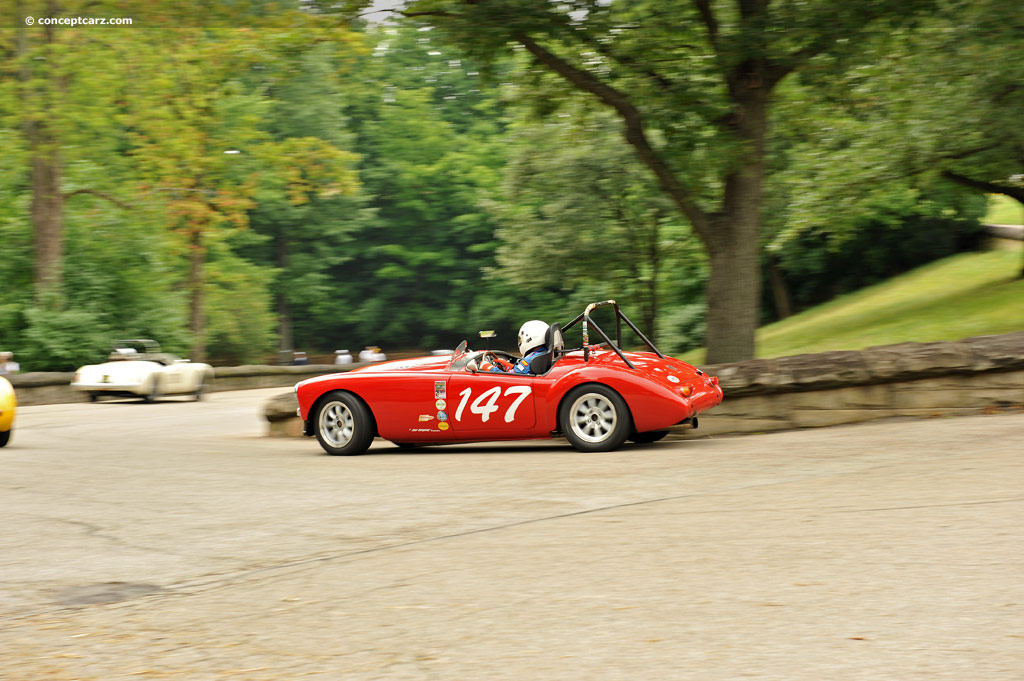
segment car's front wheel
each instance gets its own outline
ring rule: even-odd
[[[0,447],[6,446],[10,440],[13,429],[5,431],[0,431]]]
[[[369,447],[375,435],[373,418],[369,410],[361,400],[351,393],[340,391],[333,391],[322,398],[314,414],[314,426],[317,439],[325,451],[331,455],[356,455],[364,453]]]
[[[628,407],[622,397],[609,387],[599,384],[587,384],[576,388],[569,392],[562,402],[559,412],[559,422],[568,441],[579,451],[590,452],[610,451],[618,448],[632,431],[632,419]]]

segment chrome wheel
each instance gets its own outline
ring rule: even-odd
[[[371,411],[359,397],[346,391],[337,390],[328,393],[319,399],[313,409],[310,420],[313,425],[316,437],[326,453],[335,456],[348,456],[362,454],[368,449],[376,433],[376,425]]]
[[[632,415],[628,405],[618,393],[608,386],[597,383],[588,383],[579,386],[568,392],[561,402],[558,412],[558,422],[561,430],[571,445],[579,451],[588,452],[600,452],[613,450],[619,447],[633,430]]]
[[[615,405],[605,396],[591,391],[578,397],[572,404],[570,408],[570,426],[574,434],[582,440],[589,443],[601,443],[608,439],[615,431],[619,419]]]
[[[319,432],[327,444],[340,449],[345,446],[351,441],[355,428],[355,422],[352,412],[348,406],[339,401],[330,401],[320,409],[319,426]]]

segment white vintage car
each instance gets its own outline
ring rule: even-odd
[[[192,395],[198,402],[210,387],[214,372],[210,364],[196,363],[161,352],[159,345],[153,339],[115,341],[115,347],[105,363],[83,366],[76,371],[71,387],[88,394],[90,401],[95,401],[99,396],[140,397],[150,403],[163,395]]]

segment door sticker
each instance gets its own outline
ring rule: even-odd
[[[480,415],[482,423],[488,422],[492,414],[504,406],[505,410],[503,418],[505,423],[512,423],[515,419],[518,408],[532,391],[531,386],[510,386],[502,393],[501,386],[494,386],[481,393],[471,402],[472,388],[467,388],[459,393],[460,401],[455,413],[455,421],[461,423],[465,407],[469,404],[470,413]],[[517,396],[509,403],[499,406],[498,401],[500,397]]]

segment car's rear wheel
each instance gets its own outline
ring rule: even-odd
[[[559,412],[559,422],[568,441],[578,450],[586,452],[597,452],[614,450],[624,442],[632,430],[632,419],[627,405],[620,395],[612,389],[600,384],[587,384],[576,388],[569,392],[562,402]]]
[[[651,431],[634,433],[627,438],[633,442],[639,444],[647,444],[659,441],[669,434],[669,430],[660,430],[656,431]]]
[[[204,374],[201,378],[198,386],[194,394],[194,400],[198,402],[202,400],[207,392],[209,391],[210,387],[211,376],[208,374]]]
[[[0,431],[0,447],[6,446],[10,440],[13,429],[5,431]]]
[[[160,382],[158,377],[154,375],[151,388],[149,393],[143,396],[144,401],[148,403],[155,402],[160,396]]]
[[[373,419],[369,410],[361,400],[351,393],[340,391],[333,391],[322,398],[317,407],[314,419],[316,437],[323,448],[329,455],[356,455],[364,453],[372,442],[375,432]]]

